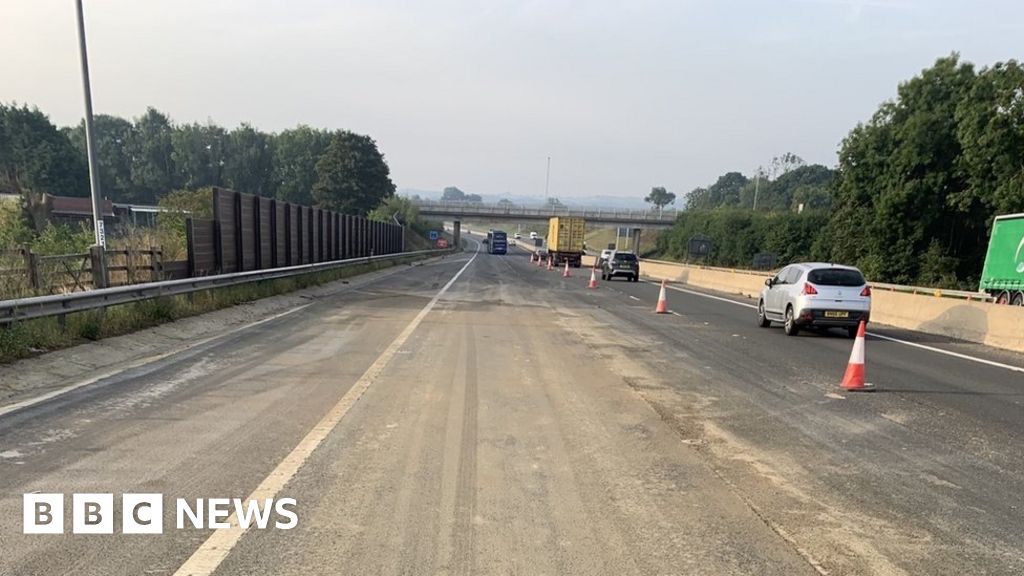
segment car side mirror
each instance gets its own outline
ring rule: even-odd
[[[772,287],[774,283],[773,280],[773,278],[769,278],[765,280],[765,285],[769,287]]]

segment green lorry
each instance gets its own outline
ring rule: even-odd
[[[999,215],[995,219],[984,263],[979,290],[988,294],[1001,304],[1024,305],[1024,214]]]

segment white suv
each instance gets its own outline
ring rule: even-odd
[[[798,263],[787,266],[765,282],[758,304],[758,324],[766,328],[774,321],[783,323],[787,335],[796,335],[803,327],[844,327],[851,338],[855,337],[860,322],[870,320],[871,291],[860,271],[854,267],[822,263]]]

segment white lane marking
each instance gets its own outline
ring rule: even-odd
[[[726,302],[732,304],[742,306],[753,309],[757,309],[757,306],[733,300],[729,298],[721,297],[674,286],[670,284],[666,284],[666,288],[680,292]],[[645,280],[641,280],[642,282],[660,287],[660,282],[652,282]]]
[[[871,332],[866,332],[867,335],[921,349],[983,364],[1008,370],[1024,373],[1024,367],[1019,367],[981,358],[913,342],[903,340]]]
[[[905,340],[868,331],[867,335],[877,338],[960,359],[1017,372],[1024,373],[1024,367],[1015,366],[965,354],[930,346]],[[669,289],[745,307],[756,310],[758,306],[726,298],[668,285]],[[642,280],[643,282],[653,285],[661,285],[658,283]]]
[[[327,436],[333,431],[350,409],[381,374],[386,366],[398,352],[426,316],[475,259],[479,253],[481,244],[478,243],[477,251],[449,281],[436,294],[371,365],[349,390],[255,489],[246,500],[259,502],[275,498]],[[247,530],[239,526],[236,516],[232,514],[227,521],[232,527],[215,531],[174,574],[174,576],[209,576],[216,570]]]
[[[190,342],[184,346],[166,352],[143,358],[125,365],[120,365],[116,368],[64,387],[26,400],[0,407],[0,417],[8,414],[43,402],[126,371],[155,362],[233,334],[283,317],[305,309],[312,304],[310,302],[266,318],[243,325],[223,333],[218,334],[196,341]]]
[[[632,295],[628,295],[629,297],[630,298],[636,301],[637,301],[641,300],[639,298]]]

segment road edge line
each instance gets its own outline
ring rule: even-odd
[[[293,477],[321,443],[336,427],[355,403],[380,375],[388,364],[440,299],[474,261],[479,254],[480,243],[473,255],[437,293],[377,358],[343,396],[256,488],[245,500],[258,502],[275,497]],[[227,520],[231,527],[214,531],[175,572],[173,576],[208,576],[214,573],[248,529],[240,527],[234,513]]]

